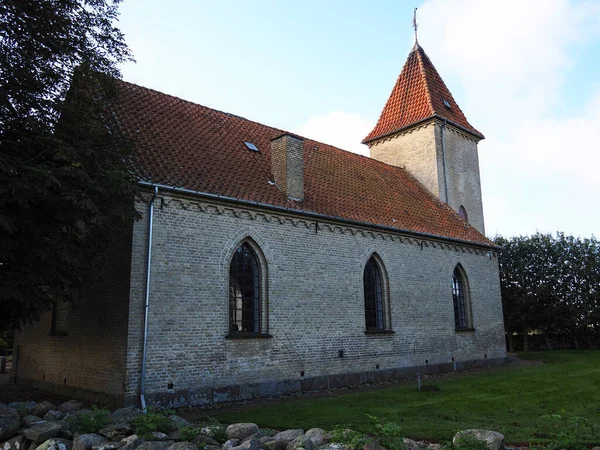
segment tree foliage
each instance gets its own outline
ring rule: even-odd
[[[546,338],[547,346],[550,346],[550,337],[556,337],[574,339],[575,345],[579,348],[579,338],[585,338],[591,346],[592,339],[600,338],[600,244],[596,238],[582,239],[560,233],[555,235],[538,233],[531,236],[519,236],[508,239],[498,235],[495,239],[495,243],[503,247],[500,257],[501,286],[506,330],[510,337],[514,333],[522,333],[524,340],[523,349],[527,350],[527,338],[529,331],[543,333]]]
[[[113,24],[117,16],[119,0],[5,0],[0,3],[0,326],[15,326],[36,319],[42,311],[48,310],[53,300],[78,301],[84,289],[93,286],[99,272],[95,266],[109,242],[110,230],[126,226],[136,217],[132,201],[136,192],[135,181],[127,169],[131,157],[126,145],[108,127],[107,102],[114,91],[113,80],[119,76],[118,63],[132,59],[122,34]]]

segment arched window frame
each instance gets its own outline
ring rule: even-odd
[[[391,314],[388,275],[382,260],[375,252],[369,258],[364,266],[362,279],[363,283],[363,306],[365,325],[365,334],[392,334]],[[379,277],[379,286],[371,286],[367,285],[367,276],[377,275],[371,272],[368,275],[369,267],[373,267],[378,273]],[[375,311],[375,324],[369,320],[370,311]],[[371,300],[368,305],[368,296],[373,294],[380,299],[375,298],[375,305]]]
[[[468,278],[464,269],[460,264],[457,264],[452,274],[452,293],[455,327],[456,331],[469,331],[473,330],[473,322],[470,290]]]
[[[246,238],[240,242],[235,248],[227,266],[228,286],[228,331],[227,338],[254,338],[271,337],[268,333],[268,306],[267,263],[264,254],[258,245],[251,238]],[[236,259],[239,251],[248,250],[255,263],[255,269],[259,272],[253,275],[254,281],[253,290],[257,291],[255,295],[253,309],[257,310],[255,319],[251,319],[253,323],[252,329],[239,329],[243,321],[243,304],[239,309],[239,288],[236,295],[235,269]]]
[[[459,208],[458,213],[460,217],[468,223],[469,223],[468,214],[466,208],[462,204]]]

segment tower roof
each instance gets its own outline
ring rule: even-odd
[[[406,62],[384,107],[376,125],[369,135],[362,142],[368,143],[428,119],[437,117],[448,122],[481,139],[485,138],[483,134],[471,126],[429,58],[420,45],[416,43],[409,55]]]

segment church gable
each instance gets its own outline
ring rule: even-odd
[[[254,202],[264,206],[282,207],[300,213],[312,213],[361,223],[387,227],[405,232],[413,232],[489,246],[494,245],[429,192],[405,170],[325,144],[308,139],[303,139],[303,199],[288,197],[273,178],[272,153],[272,141],[288,133],[237,116],[212,109],[126,82],[118,82],[118,95],[112,108],[122,131],[131,139],[137,157],[135,167],[139,179],[146,182],[183,188],[191,191]],[[256,150],[249,147],[246,143],[252,144]]]

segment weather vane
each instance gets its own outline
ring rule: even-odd
[[[416,17],[417,13],[417,9],[415,6],[414,11],[413,22],[413,26],[415,35],[415,43],[418,43],[417,32],[418,26]]]

